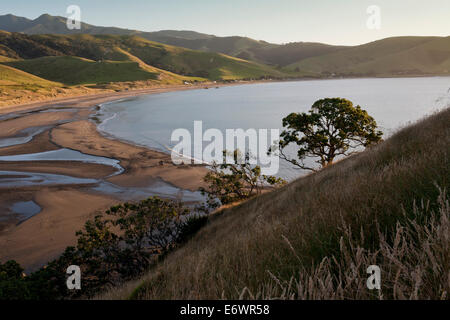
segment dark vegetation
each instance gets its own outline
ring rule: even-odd
[[[44,267],[28,276],[24,274],[21,266],[12,260],[0,265],[0,300],[30,299],[35,300],[88,298],[110,287],[117,286],[142,274],[163,259],[168,252],[192,238],[208,221],[208,214],[221,204],[229,204],[247,199],[261,193],[265,183],[275,186],[284,184],[283,180],[273,177],[261,176],[260,168],[250,166],[248,155],[242,164],[228,164],[221,166],[222,170],[229,170],[226,175],[217,167],[204,178],[211,185],[202,191],[208,194],[208,201],[193,212],[181,203],[154,197],[135,203],[125,203],[112,207],[104,213],[86,222],[83,230],[77,232],[77,247],[68,247],[59,258],[50,262]],[[82,275],[82,290],[67,290],[66,270],[71,265],[80,266]],[[234,157],[236,161],[239,154],[236,150]]]
[[[4,300],[23,299],[44,300],[55,299],[86,298],[90,297],[99,291],[113,285],[117,285],[126,280],[132,279],[147,270],[177,245],[182,244],[207,222],[207,217],[192,214],[189,209],[176,202],[152,197],[137,203],[126,203],[112,207],[104,213],[86,222],[83,230],[77,232],[78,239],[76,247],[68,247],[59,258],[50,262],[44,267],[28,275],[24,275],[22,267],[12,260],[0,265],[0,299]],[[82,290],[68,290],[66,284],[66,270],[71,264],[80,266],[82,274]]]
[[[208,210],[216,209],[222,205],[227,205],[243,201],[255,196],[259,195],[270,187],[279,187],[287,183],[285,180],[272,176],[262,175],[260,166],[251,164],[251,155],[247,153],[243,155],[238,149],[233,152],[224,151],[222,164],[213,163],[210,167],[210,172],[205,175],[204,180],[208,187],[199,189],[203,195],[207,195],[207,200],[205,206]],[[233,159],[233,163],[227,163],[226,158],[229,157]]]

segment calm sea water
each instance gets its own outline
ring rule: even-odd
[[[203,129],[216,128],[221,130],[241,128],[245,130],[250,128],[261,129],[282,128],[282,118],[293,112],[306,112],[316,100],[327,97],[340,97],[350,99],[355,105],[359,104],[373,116],[387,137],[400,128],[450,104],[450,77],[433,77],[429,78],[360,79],[324,80],[268,83],[195,90],[148,95],[106,104],[102,107],[99,116],[101,121],[100,130],[115,137],[159,150],[167,151],[166,146],[174,147],[170,140],[172,131],[178,128],[185,128],[193,132],[193,121],[203,120]],[[286,163],[280,163],[280,177],[291,178],[299,176],[303,173]]]

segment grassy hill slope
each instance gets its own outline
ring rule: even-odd
[[[158,82],[166,84],[176,83],[180,83],[182,81],[203,81],[207,79],[197,77],[193,77],[183,76],[161,69],[151,66],[147,64],[137,57],[122,49],[118,47],[114,49],[118,54],[122,54],[125,61],[130,61],[138,63],[140,68],[146,71],[154,74],[158,74]]]
[[[169,255],[141,279],[111,290],[100,298],[165,299],[277,298],[322,299],[418,299],[448,299],[450,291],[450,219],[449,192],[450,182],[449,148],[450,142],[450,108],[403,129],[384,142],[372,149],[346,159],[319,172],[297,180],[277,191],[263,195],[213,216],[210,221],[193,239]],[[381,268],[382,280],[380,293],[366,289],[367,267],[375,263]]]
[[[14,59],[0,55],[0,62],[7,62],[14,61]]]
[[[319,56],[340,50],[346,47],[343,46],[335,46],[318,43],[299,42],[281,45],[273,44],[263,41],[258,41],[250,38],[234,36],[230,37],[219,37],[195,39],[186,39],[178,37],[160,36],[156,36],[153,33],[149,34],[143,34],[142,37],[163,43],[187,48],[209,52],[218,52],[244,59],[266,64],[279,66],[283,67],[309,57]]]
[[[147,65],[173,73],[185,76],[207,78],[212,80],[227,79],[242,79],[272,77],[286,77],[285,73],[264,65],[235,58],[221,54],[198,51],[166,45],[151,41],[137,36],[89,35],[84,34],[72,35],[27,35],[15,33],[2,33],[0,37],[0,44],[7,48],[3,54],[13,58],[20,58],[24,59],[37,58],[48,56],[74,56],[96,61],[102,60],[121,61],[130,61],[130,54]],[[139,78],[140,74],[135,76]]]
[[[154,80],[158,77],[157,73],[148,72],[140,68],[139,64],[135,62],[126,62],[106,61],[98,62],[82,58],[66,56],[60,56],[58,57],[44,57],[40,58],[7,62],[8,65],[35,75],[49,80],[63,83],[67,85],[92,84],[110,82],[140,81],[145,80]]]
[[[62,86],[62,84],[46,80],[25,72],[5,65],[0,65],[0,87],[16,87],[32,89],[45,88],[55,87]],[[0,62],[2,61],[2,57],[0,55]]]
[[[306,59],[288,66],[288,69],[295,70],[300,70],[312,72],[319,74],[328,74],[333,73],[346,76],[351,75],[395,75],[410,74],[414,75],[429,74],[450,74],[450,69],[448,69],[448,61],[450,58],[450,37],[445,38],[433,37],[396,37],[381,40],[359,46],[348,48],[337,52]]]

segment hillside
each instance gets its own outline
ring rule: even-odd
[[[22,88],[35,89],[55,87],[61,86],[61,83],[52,82],[38,77],[20,70],[4,65],[0,65],[0,87],[13,87]],[[0,62],[5,61],[9,61],[5,58],[0,56]]]
[[[98,62],[82,58],[66,56],[58,57],[45,57],[33,59],[8,62],[5,64],[24,71],[45,79],[63,83],[67,85],[92,84],[112,82],[155,80],[158,78],[158,74],[149,72],[140,68],[139,64],[135,62],[111,62],[113,61]]]
[[[305,58],[330,53],[345,47],[339,46],[332,46],[324,44],[312,43],[293,43],[285,45],[279,45],[240,36],[222,37],[189,31],[164,30],[153,32],[148,32],[110,27],[104,27],[96,26],[85,23],[81,23],[81,30],[68,30],[66,27],[66,18],[44,14],[33,20],[8,14],[0,17],[0,30],[4,30],[12,32],[21,32],[25,34],[81,34],[102,35],[106,34],[117,35],[134,35],[139,36],[145,39],[170,45],[201,51],[221,53],[232,56],[261,63],[280,66],[285,66],[299,61]]]
[[[344,76],[362,76],[366,75],[381,76],[404,75],[445,74],[450,74],[449,62],[450,56],[450,37],[395,37],[381,40],[359,46],[348,48],[344,50],[316,57],[307,58],[297,63],[291,64],[287,68],[291,70],[301,70],[308,72],[325,75],[335,73],[333,74]]]
[[[205,52],[176,47],[155,42],[136,36],[92,35],[81,34],[75,35],[27,35],[16,33],[0,33],[0,51],[1,55],[19,59],[31,59],[49,56],[72,56],[97,61],[122,62],[139,60],[148,66],[184,76],[202,78],[213,80],[230,79],[255,79],[271,77],[278,78],[285,78],[288,74],[274,69],[268,66],[232,57],[222,54]],[[26,62],[13,65],[24,70],[40,76],[48,72],[44,70],[37,70],[33,68],[27,68],[28,64],[33,64],[38,67],[40,63]],[[142,74],[135,73],[134,79],[146,78]],[[202,79],[186,79],[194,81]],[[114,79],[109,81],[118,81]]]
[[[12,32],[21,32],[27,34],[68,34],[81,33],[77,30],[69,30],[66,26],[66,18],[44,14],[33,20],[22,17],[15,16],[11,14],[0,16],[0,29]],[[82,33],[93,34],[120,34],[122,35],[135,34],[136,31],[110,27],[97,27],[86,23],[82,23]]]
[[[222,37],[190,31],[165,30],[153,32],[148,32],[110,27],[103,27],[82,23],[81,30],[67,30],[66,25],[66,19],[62,17],[56,17],[45,14],[33,20],[11,15],[0,16],[0,30],[30,34],[64,34],[117,35],[138,36],[144,39],[174,46],[211,53],[220,53],[254,62],[283,68],[283,72],[290,76],[302,77],[314,74],[315,77],[342,76],[388,76],[411,75],[435,75],[450,74],[447,63],[450,58],[448,38],[430,37],[401,37],[389,38],[358,46],[337,46],[318,43],[299,42],[284,44],[275,44],[240,36]],[[0,55],[4,55],[2,49],[0,44]]]
[[[233,208],[226,209],[210,218],[209,223],[186,244],[172,253],[140,279],[105,293],[100,299],[120,298],[125,299],[275,299],[448,299],[450,290],[450,250],[448,238],[450,231],[450,211],[448,191],[450,186],[449,156],[450,132],[450,108],[403,129],[376,147],[348,158],[318,172],[297,180],[281,189],[250,200]],[[366,268],[374,263],[381,268],[381,293],[366,289]]]
[[[85,87],[67,87],[59,82],[50,81],[7,65],[1,63],[17,62],[14,60],[6,57],[0,56],[0,107],[18,104],[30,103],[44,100],[53,99],[57,97],[70,97],[95,93],[93,91]]]

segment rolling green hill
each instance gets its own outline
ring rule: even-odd
[[[198,78],[207,78],[211,80],[229,79],[237,79],[282,78],[289,74],[265,65],[236,58],[217,53],[197,51],[158,43],[136,36],[90,35],[83,34],[71,35],[27,35],[15,33],[2,33],[0,37],[0,44],[8,49],[3,51],[3,55],[7,55],[12,58],[31,59],[49,56],[67,56],[78,57],[95,61],[103,61],[108,70],[112,61],[119,62],[134,62],[138,59],[149,67],[155,68],[179,75],[197,78],[187,80],[202,80]],[[51,72],[44,70],[39,70],[39,64],[31,62],[17,62],[13,66],[40,76],[51,76]],[[140,67],[129,64],[130,69],[126,77],[132,79],[146,79],[145,75],[138,72]],[[130,77],[130,72],[137,72],[134,76]],[[41,67],[53,67],[46,64]],[[110,81],[118,81],[115,77]],[[120,68],[116,62],[115,67]],[[74,79],[73,83],[78,83]]]
[[[143,37],[163,43],[187,48],[209,52],[218,52],[244,59],[271,65],[281,66],[282,67],[311,56],[318,56],[337,51],[346,47],[340,46],[334,46],[318,43],[311,43],[301,42],[282,45],[273,44],[263,41],[258,41],[250,38],[234,36],[230,37],[218,37],[195,39],[186,39],[178,37],[166,36],[156,36],[153,34],[144,34]]]
[[[9,87],[32,88],[44,88],[57,87],[62,85],[62,84],[46,80],[20,70],[16,69],[12,67],[0,64],[0,87]],[[0,57],[0,62],[2,61],[2,57]]]
[[[450,74],[449,62],[450,56],[450,37],[395,37],[381,40],[359,46],[349,48],[333,53],[305,59],[297,63],[289,65],[287,69],[296,70],[301,70],[324,75],[334,74],[345,76],[381,76],[404,75],[449,74]]]
[[[209,223],[184,245],[170,253],[141,278],[104,293],[100,299],[292,299],[448,299],[450,262],[448,237],[450,228],[449,181],[450,108],[413,125],[405,128],[377,146],[343,160],[318,172],[299,179],[278,190],[261,195],[234,207],[225,209],[209,218]],[[366,289],[367,267],[374,264],[378,265],[382,273],[381,291]]]
[[[140,68],[139,64],[135,62],[118,61],[104,61],[98,62],[78,57],[64,56],[58,56],[56,57],[45,57],[33,59],[15,61],[5,63],[8,65],[45,79],[66,84],[66,85],[93,84],[111,82],[139,81],[146,80],[156,80],[159,74],[149,72]]]

